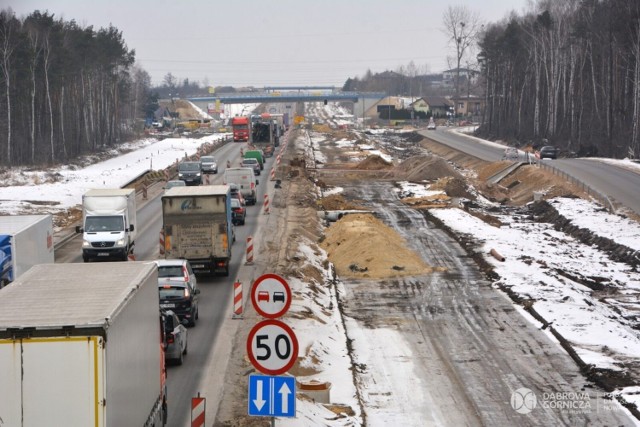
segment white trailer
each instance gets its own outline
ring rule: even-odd
[[[15,216],[0,216],[0,288],[18,278],[35,264],[54,263],[53,221],[51,215],[17,215]]]
[[[83,227],[76,226],[76,232],[83,233],[83,242],[82,246],[83,260],[87,262],[96,259],[113,259],[127,261],[129,254],[133,253],[136,234],[136,212],[135,189],[90,189],[83,196],[82,202],[83,210]]]
[[[113,264],[44,264],[35,266],[0,291],[0,424],[8,426],[36,427],[45,426],[85,427],[162,426],[166,419],[166,389],[157,282],[157,269],[154,263],[132,262]]]

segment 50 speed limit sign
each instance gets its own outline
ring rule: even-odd
[[[294,332],[287,324],[275,319],[270,319],[259,322],[255,325],[250,332],[247,341],[247,353],[250,360],[254,367],[261,372],[268,375],[279,375],[285,373],[292,367],[296,360],[298,353],[298,343]]]

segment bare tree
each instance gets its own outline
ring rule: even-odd
[[[449,6],[445,12],[443,18],[443,32],[447,35],[449,44],[455,49],[456,79],[455,80],[455,98],[457,103],[460,91],[459,85],[460,79],[460,66],[465,56],[470,54],[477,41],[482,25],[478,14],[469,10],[466,6]]]
[[[5,82],[7,115],[7,141],[6,145],[7,149],[7,163],[11,164],[12,154],[12,119],[11,91],[12,59],[13,54],[18,45],[17,32],[19,27],[19,23],[15,18],[13,13],[10,8],[9,10],[0,11],[0,65]]]

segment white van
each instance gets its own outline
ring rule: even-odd
[[[226,186],[232,183],[238,186],[245,200],[247,205],[255,205],[257,201],[256,187],[259,183],[255,176],[252,168],[246,167],[239,167],[235,168],[226,168],[224,173],[223,182]]]

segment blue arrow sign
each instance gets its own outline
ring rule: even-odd
[[[295,405],[296,401],[295,394],[295,377],[285,376],[277,376],[249,375],[248,404],[248,416],[295,417],[296,411]]]

